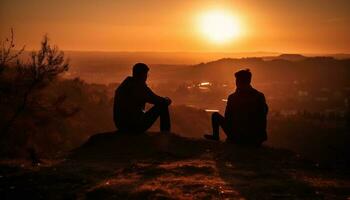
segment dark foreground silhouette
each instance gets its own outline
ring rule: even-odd
[[[265,147],[259,148],[239,146],[230,144],[185,138],[172,134],[150,133],[138,135],[125,135],[112,132],[94,135],[82,146],[55,162],[46,161],[44,165],[33,167],[29,164],[18,167],[10,163],[1,163],[0,168],[0,191],[1,199],[73,199],[77,198],[96,199],[236,199],[344,199],[349,195],[350,187],[349,175],[346,170],[329,169],[304,160],[288,151]]]
[[[170,119],[168,107],[172,102],[169,98],[156,95],[146,84],[149,69],[147,65],[143,63],[138,63],[133,66],[133,75],[125,79],[115,91],[113,114],[115,124],[118,130],[131,134],[134,133],[142,133],[149,129],[159,116],[160,120],[160,131],[166,132],[170,132],[171,125],[170,124]],[[150,109],[145,112],[145,104],[148,103],[155,105]]]
[[[235,143],[248,145],[259,146],[265,141],[267,140],[267,134],[266,132],[268,107],[263,93],[259,92],[251,86],[251,81],[252,75],[249,69],[241,70],[235,73],[236,91],[230,95],[229,94],[224,116],[217,112],[212,113],[212,126],[213,132],[209,135],[204,135],[205,138],[211,140],[219,140],[219,128],[221,127],[226,135],[228,140]]]

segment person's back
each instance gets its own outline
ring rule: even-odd
[[[127,123],[137,121],[142,117],[144,108],[145,108],[145,104],[146,100],[145,99],[147,87],[146,84],[136,80],[132,77],[127,77],[115,91],[114,108],[114,120],[118,126],[122,126]]]
[[[170,120],[168,108],[172,101],[168,98],[161,97],[152,92],[152,90],[147,86],[146,82],[149,68],[145,63],[136,63],[133,68],[133,77],[127,77],[115,91],[114,104],[113,116],[116,127],[123,132],[127,132],[138,133],[143,132],[150,128],[157,118],[160,117],[161,125],[160,129],[164,132],[170,132]],[[145,103],[155,104],[152,108],[145,112]]]
[[[268,108],[263,94],[255,89],[250,84],[252,75],[249,70],[242,70],[235,73],[236,81],[236,91],[229,96],[225,112],[225,116],[223,116],[217,112],[212,114],[212,119],[213,135],[204,135],[205,139],[215,140],[219,140],[219,127],[221,126],[226,134],[228,140],[236,143],[247,144],[260,145],[263,141],[267,140],[266,128],[267,120],[266,120]]]
[[[225,118],[227,122],[228,129],[232,131],[233,138],[228,138],[235,141],[243,143],[258,143],[267,140],[266,127],[266,117],[268,109],[266,104],[264,95],[262,93],[251,87],[243,89],[237,89],[234,93],[229,96],[227,105],[225,113]]]

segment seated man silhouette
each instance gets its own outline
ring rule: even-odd
[[[212,127],[213,131],[212,135],[204,135],[205,138],[211,140],[219,140],[219,127],[221,126],[228,139],[226,140],[239,144],[245,144],[249,145],[260,146],[263,141],[267,140],[266,127],[266,120],[268,109],[263,93],[259,92],[250,85],[252,75],[248,68],[247,70],[241,70],[235,73],[236,83],[236,91],[230,95],[229,94],[224,117],[217,112],[212,114]]]
[[[113,115],[115,124],[119,131],[131,133],[142,133],[151,127],[158,117],[160,117],[160,131],[165,132],[170,132],[170,120],[168,107],[171,103],[170,99],[166,97],[161,97],[152,92],[152,90],[147,86],[146,82],[149,69],[147,65],[143,63],[138,63],[133,66],[132,77],[127,77],[115,91],[114,104],[114,111]],[[145,112],[145,103],[155,104],[152,108]]]

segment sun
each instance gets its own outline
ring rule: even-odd
[[[201,33],[206,38],[213,42],[218,43],[220,44],[229,42],[239,37],[240,33],[240,27],[237,18],[228,12],[223,11],[219,10],[214,10],[216,11],[208,11],[199,16],[199,29]]]

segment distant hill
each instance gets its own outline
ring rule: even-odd
[[[305,59],[308,58],[300,54],[282,54],[278,56],[276,56],[264,57],[265,60],[270,60],[279,59],[293,61],[300,61]]]
[[[264,56],[264,60],[281,59],[293,61],[298,61],[303,60],[309,57],[331,57],[335,59],[350,59],[350,54],[340,53],[338,54],[303,54],[305,55],[299,54],[281,54],[277,56]]]
[[[215,81],[228,81],[232,80],[234,72],[241,69],[249,68],[253,72],[254,82],[288,82],[299,81],[314,82],[323,85],[345,85],[349,84],[350,70],[350,59],[336,59],[332,57],[307,57],[296,54],[282,54],[282,55],[272,58],[267,59],[259,57],[247,58],[225,58],[205,63],[194,65],[191,74],[193,79],[202,81],[206,81],[210,80]]]
[[[350,54],[346,53],[340,53],[336,54],[322,54],[308,55],[309,56],[325,56],[332,57],[336,59],[350,59]]]
[[[298,54],[282,54],[277,57],[277,58],[285,60],[296,61],[300,61],[306,59],[306,57],[302,55]]]

